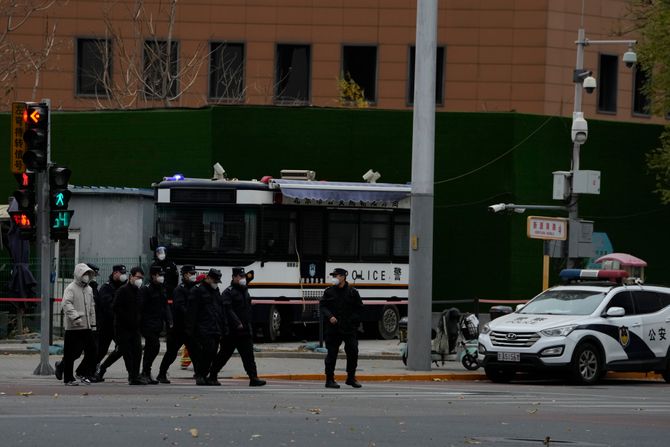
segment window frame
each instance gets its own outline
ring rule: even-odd
[[[439,76],[441,79],[436,79],[436,93],[435,106],[440,107],[444,107],[445,103],[446,60],[447,52],[447,45],[437,45],[436,50],[436,78]],[[407,106],[414,106],[414,92],[415,78],[414,80],[415,72],[414,68],[416,58],[415,45],[409,45],[407,53],[407,64],[408,70],[407,75],[406,98],[406,102]],[[438,69],[441,63],[442,68],[441,77]],[[442,50],[442,56],[441,58],[438,51]],[[437,90],[439,85],[442,90]],[[412,56],[414,53],[414,60],[412,60]]]
[[[379,50],[380,46],[377,44],[353,43],[342,43],[340,50],[340,77],[344,78],[346,74],[345,69],[345,49],[350,48],[375,48],[375,58],[373,71],[374,81],[374,96],[371,100],[366,95],[365,99],[369,105],[376,105],[379,100]],[[360,87],[364,87],[359,83],[354,79]]]
[[[207,79],[207,92],[209,101],[228,103],[244,103],[246,99],[246,74],[247,52],[247,46],[245,41],[237,41],[211,40],[209,44],[210,55],[209,60],[209,67]],[[212,86],[212,77],[213,73],[212,66],[212,59],[219,46],[240,46],[242,50],[241,52],[242,60],[240,65],[241,69],[241,91],[239,97],[215,96],[213,95]],[[216,44],[217,48],[213,49]]]
[[[105,88],[105,91],[101,93],[89,93],[81,91],[80,74],[80,59],[81,55],[80,46],[80,42],[88,41],[89,42],[106,42],[108,51],[108,71],[107,75],[111,82],[113,78],[113,43],[111,39],[96,37],[81,36],[79,37],[75,37],[75,53],[74,62],[75,66],[74,79],[75,86],[74,87],[75,97],[90,98],[96,98],[101,96],[108,97],[110,92]],[[104,60],[103,62],[103,69],[104,67]]]
[[[274,74],[273,99],[273,103],[277,105],[288,105],[303,106],[311,104],[312,92],[312,66],[313,60],[312,47],[312,43],[296,43],[276,42],[274,48]],[[280,47],[293,47],[294,49],[298,47],[303,47],[307,49],[307,62],[306,67],[307,71],[306,76],[307,84],[306,86],[307,90],[305,99],[293,99],[279,95],[280,83],[280,69],[279,65],[280,59]]]

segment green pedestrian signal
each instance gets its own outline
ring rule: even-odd
[[[72,210],[60,210],[58,211],[50,211],[50,234],[52,240],[68,240],[68,233],[71,222],[72,216],[75,212]]]
[[[71,197],[71,192],[68,188],[68,184],[71,174],[71,170],[66,167],[54,165],[48,169],[49,179],[50,234],[52,240],[68,240],[68,232],[74,211],[68,209],[69,201]]]

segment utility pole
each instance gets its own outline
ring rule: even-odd
[[[412,152],[412,191],[411,198],[408,317],[408,354],[407,369],[419,371],[431,371],[431,356],[433,244],[434,160],[435,114],[436,41],[438,5],[437,0],[417,0],[415,76]]]

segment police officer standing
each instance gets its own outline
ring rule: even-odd
[[[120,287],[116,293],[112,308],[114,313],[114,321],[116,341],[121,351],[128,374],[129,385],[147,385],[147,381],[140,376],[140,365],[142,353],[140,326],[140,311],[139,290],[143,283],[144,271],[139,267],[133,267],[130,272],[130,277],[128,283]]]
[[[217,352],[218,343],[222,336],[228,332],[227,321],[227,312],[224,308],[218,285],[221,281],[221,272],[217,269],[212,268],[201,282],[191,289],[188,299],[186,318],[186,335],[192,340],[193,354],[197,360],[194,364],[196,384],[201,386],[206,385],[220,385],[220,383],[208,380],[207,376],[210,371]]]
[[[174,290],[173,297],[173,303],[171,307],[173,322],[173,328],[167,332],[166,351],[162,359],[159,369],[159,373],[156,379],[161,383],[171,383],[167,377],[167,372],[170,366],[175,360],[178,354],[179,349],[183,344],[191,352],[191,342],[187,339],[185,326],[188,297],[191,290],[196,284],[197,273],[194,265],[183,265],[181,269],[182,279],[182,283]]]
[[[167,296],[164,284],[165,280],[164,270],[158,265],[152,265],[150,268],[150,282],[139,290],[139,297],[141,304],[141,333],[144,338],[145,342],[142,364],[142,377],[150,384],[158,384],[159,382],[151,376],[151,371],[152,365],[160,350],[160,336],[165,324],[170,330],[173,325],[170,309],[168,305]]]
[[[253,348],[252,314],[251,301],[247,286],[247,278],[244,268],[233,268],[230,286],[225,289],[222,295],[224,306],[230,306],[231,310],[229,314],[229,334],[222,337],[219,351],[213,364],[210,374],[209,381],[218,383],[217,378],[218,373],[225,365],[236,348],[240,355],[245,370],[250,380],[249,386],[264,386],[267,382],[258,378],[257,369],[254,357]]]
[[[154,261],[150,267],[160,266],[164,273],[165,278],[164,283],[168,297],[168,298],[172,298],[172,294],[178,284],[179,278],[178,270],[176,264],[167,258],[167,251],[165,247],[161,246],[156,248]]]
[[[95,381],[100,382],[104,381],[104,375],[107,369],[122,356],[118,345],[115,341],[115,349],[106,357],[110,344],[115,337],[114,332],[114,313],[112,308],[116,291],[127,282],[127,274],[126,265],[118,264],[112,267],[112,272],[109,276],[109,280],[99,288],[99,297],[96,308],[98,325],[98,356],[97,361],[98,365],[95,377]]]
[[[325,362],[326,388],[340,388],[335,379],[334,372],[340,345],[344,342],[347,361],[346,369],[347,373],[346,384],[358,389],[362,386],[355,378],[358,358],[358,343],[356,333],[361,320],[363,305],[361,298],[357,290],[349,285],[346,279],[348,272],[341,268],[337,268],[330,274],[332,286],[325,290],[320,305],[320,309],[324,323],[325,340],[327,351]]]

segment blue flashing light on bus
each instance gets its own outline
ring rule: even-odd
[[[163,180],[166,181],[180,181],[185,179],[185,177],[181,174],[176,174],[170,177],[164,177]]]

